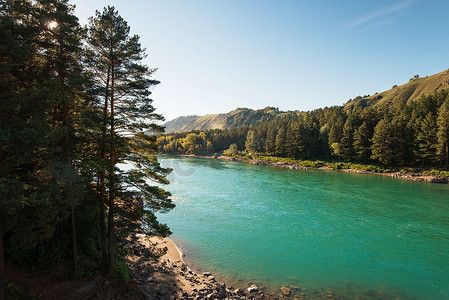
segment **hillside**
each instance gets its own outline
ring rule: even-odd
[[[238,108],[228,113],[214,114],[210,114],[203,116],[182,116],[165,123],[166,129],[166,133],[185,132],[194,130],[223,129],[230,129],[245,126],[249,126],[274,119],[279,116],[298,113],[297,111],[283,112],[273,107],[267,107],[263,109],[256,110],[245,108]],[[394,85],[392,89],[373,95],[361,97],[359,96],[347,102],[344,106],[345,109],[352,109],[356,107],[362,107],[392,104],[398,100],[406,99],[408,101],[412,101],[419,98],[423,95],[427,95],[435,91],[449,88],[449,69],[434,75],[421,78],[413,78],[408,82],[399,86]]]
[[[203,116],[182,116],[165,123],[166,129],[166,133],[183,132],[194,130],[198,130],[234,128],[245,126],[249,126],[274,119],[275,117],[285,113],[273,107],[267,107],[263,109],[256,110],[245,108],[238,108],[228,113],[216,114],[210,114]]]
[[[400,86],[395,86],[391,89],[377,94],[365,97],[357,97],[344,105],[346,109],[351,109],[355,107],[361,107],[381,105],[393,103],[398,100],[406,99],[408,101],[412,101],[419,98],[423,95],[427,95],[435,91],[449,88],[449,69],[434,75],[421,78],[413,78],[407,83]]]

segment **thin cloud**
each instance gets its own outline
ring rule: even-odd
[[[413,2],[414,1],[405,1],[396,5],[380,10],[374,11],[370,13],[364,15],[348,23],[344,27],[345,29],[349,29],[361,26],[366,24],[372,21],[377,21],[377,22],[374,23],[386,23],[384,22],[380,22],[378,21],[377,20],[387,15],[398,13],[402,15],[405,11]],[[390,20],[394,19],[396,18],[392,18]]]
[[[398,14],[393,17],[386,19],[381,20],[375,23],[368,25],[361,30],[364,31],[371,30],[376,28],[381,27],[395,20],[401,16],[405,14],[405,11],[402,12]]]

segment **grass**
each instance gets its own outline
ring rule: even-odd
[[[425,170],[421,172],[424,174],[429,175],[433,175],[447,177],[449,178],[449,171],[445,171],[433,169],[429,170]]]
[[[297,164],[306,167],[314,168],[327,167],[337,170],[353,169],[358,170],[362,170],[370,172],[379,173],[391,173],[397,170],[382,167],[382,166],[366,164],[362,164],[347,162],[330,162],[319,160],[302,160],[263,155],[258,155],[251,158],[269,162]],[[242,158],[245,159],[251,159],[248,155]]]
[[[424,170],[407,167],[400,168],[387,168],[380,165],[365,164],[348,162],[342,162],[315,160],[316,161],[308,160],[302,160],[272,156],[264,155],[256,155],[252,156],[246,155],[239,155],[239,157],[245,160],[255,159],[264,161],[269,162],[280,163],[297,164],[304,167],[317,168],[323,167],[327,167],[336,170],[359,170],[376,173],[391,173],[395,172],[408,173],[415,173],[419,174],[428,175],[441,176],[449,178],[449,171],[435,170],[437,169],[428,170]]]
[[[448,88],[448,86],[442,83],[449,81],[449,72],[445,71],[439,73],[431,76],[414,79],[402,85],[393,87],[392,89],[385,91],[381,93],[353,101],[349,102],[345,105],[346,107],[363,105],[363,103],[371,105],[381,105],[401,99],[414,100],[419,98],[423,95],[427,95],[434,91]]]

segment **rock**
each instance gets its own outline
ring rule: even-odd
[[[217,292],[219,299],[224,299],[228,297],[229,295],[229,293],[226,287],[226,285],[224,285],[220,287],[217,287]]]
[[[165,296],[170,294],[171,292],[171,291],[168,287],[162,286],[162,288],[161,286],[157,292],[158,295]]]
[[[215,281],[215,277],[213,276],[209,276],[209,281],[214,282]]]
[[[280,288],[281,290],[282,295],[287,296],[289,296],[291,292],[292,291],[288,288],[283,286]]]
[[[147,277],[147,282],[154,282],[155,281],[153,277],[149,277],[148,279]]]
[[[252,285],[247,289],[248,293],[250,293],[258,291],[258,287],[256,285]]]
[[[209,294],[205,297],[208,299],[218,299],[218,295],[214,293],[210,293],[212,294]]]
[[[240,288],[238,288],[234,290],[233,293],[234,294],[236,294],[241,295],[239,294],[244,294],[244,291]]]
[[[210,272],[204,272],[202,275],[206,277],[208,277],[212,275]]]

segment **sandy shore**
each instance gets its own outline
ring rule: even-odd
[[[163,238],[153,237],[148,239],[141,237],[141,242],[144,247],[160,249],[167,248],[166,253],[157,259],[148,260],[140,255],[140,246],[136,246],[131,249],[133,254],[127,257],[127,261],[130,271],[131,278],[135,280],[141,291],[149,299],[159,298],[160,299],[262,299],[273,298],[268,296],[256,286],[251,286],[244,290],[240,288],[235,288],[225,283],[221,283],[216,280],[212,273],[208,272],[198,274],[185,263],[182,252],[173,241],[167,238]]]
[[[128,264],[131,272],[131,276],[135,281],[142,294],[148,299],[183,299],[187,300],[210,299],[290,299],[295,300],[318,299],[330,300],[343,299],[381,299],[389,300],[402,299],[402,297],[394,296],[383,290],[371,290],[359,287],[349,282],[337,290],[330,289],[325,287],[313,289],[295,286],[283,286],[276,290],[270,290],[263,286],[249,285],[245,289],[233,287],[229,284],[217,282],[214,276],[209,271],[198,275],[183,261],[183,255],[174,242],[169,239],[151,238],[150,241],[142,240],[145,247],[167,248],[166,254],[155,260],[149,260],[138,255],[128,256]]]

